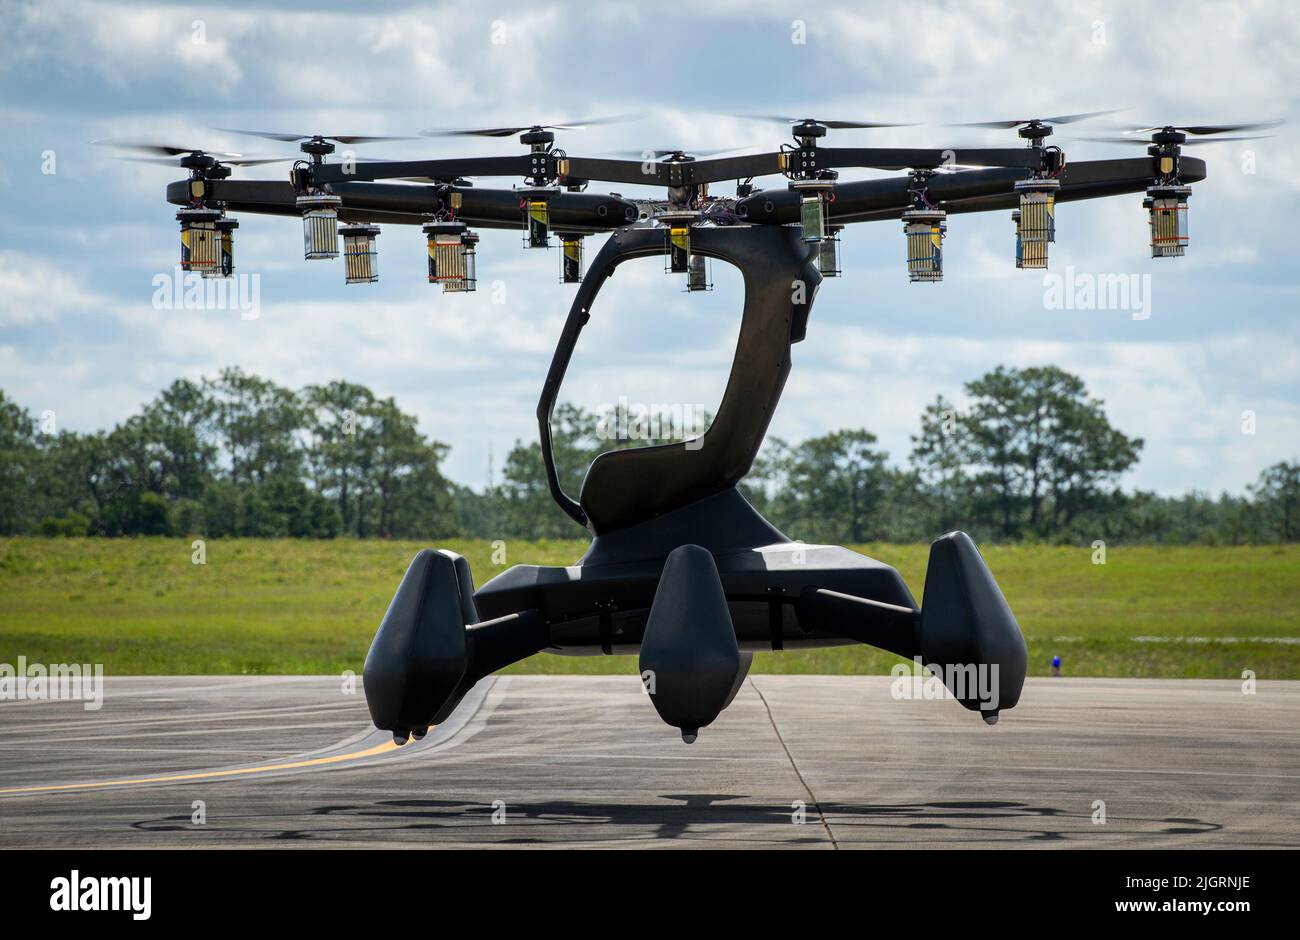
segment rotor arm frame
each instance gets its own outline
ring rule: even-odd
[[[514,230],[522,226],[518,194],[515,190],[365,181],[350,177],[330,187],[344,199],[339,217],[344,220],[417,225],[443,207],[442,194],[459,192],[462,202],[457,217],[477,227]],[[928,192],[950,214],[1011,209],[1017,205],[1013,185],[1033,171],[1026,168],[1000,167],[931,176],[927,183]],[[1145,191],[1155,171],[1152,157],[1069,162],[1062,173],[1056,199],[1065,202]],[[909,206],[908,177],[839,182],[826,209],[830,223],[840,225],[897,218]],[[638,207],[617,194],[557,192],[547,198],[555,230],[591,234],[614,230],[637,220]],[[231,211],[290,216],[299,216],[295,191],[289,182],[223,179],[209,181],[210,198],[225,204]],[[736,213],[752,224],[787,224],[799,221],[799,195],[784,189],[761,190],[736,202]],[[758,166],[729,160],[655,164],[660,169],[671,166],[689,168],[689,176],[676,178],[686,185],[709,179],[727,179]],[[1191,184],[1206,178],[1206,161],[1183,155],[1180,166],[1181,180]],[[167,186],[167,202],[183,206],[190,204],[189,180],[178,180]],[[627,161],[600,161],[624,165],[640,175],[643,164]]]
[[[1018,206],[1013,184],[1029,175],[1025,169],[993,168],[932,176],[927,183],[928,194],[949,213],[1009,210]],[[1150,157],[1069,162],[1061,177],[1056,202],[1067,202],[1145,191],[1152,178],[1152,161]],[[837,225],[896,219],[909,207],[908,178],[894,178],[836,183],[833,198],[827,205],[828,221]],[[736,212],[754,224],[786,224],[800,221],[800,195],[786,190],[762,190],[737,202]],[[1187,182],[1198,182],[1206,177],[1205,161],[1183,156],[1182,177]]]
[[[353,181],[335,184],[330,188],[344,200],[339,212],[342,221],[419,225],[431,214],[448,208],[444,195],[454,192],[461,195],[461,206],[455,215],[469,224],[482,228],[518,229],[523,225],[518,193],[514,190]],[[548,201],[555,230],[591,235],[624,226],[637,219],[638,206],[614,194],[560,192],[552,195]],[[211,200],[223,203],[230,211],[287,216],[301,215],[292,184],[282,181],[219,180],[208,182]],[[189,180],[171,182],[167,189],[167,201],[180,206],[189,204]]]
[[[499,157],[478,157],[435,160],[347,162],[313,166],[312,180],[319,185],[418,177],[449,181],[465,176],[527,177],[560,180],[567,178],[615,183],[661,186],[688,186],[786,173],[793,164],[792,150],[698,160],[635,160],[571,156],[554,153]],[[968,149],[896,148],[814,148],[804,152],[814,155],[815,168],[872,168],[890,170],[939,167],[958,164],[1043,169],[1046,162],[1042,148],[972,148]]]
[[[819,148],[815,148],[816,168],[870,168],[884,170],[933,169],[960,165],[1017,168],[1039,171],[1046,168],[1044,149],[1027,147],[1013,148]]]
[[[521,177],[528,176],[532,169],[532,158],[528,155],[479,157],[408,161],[345,161],[312,167],[312,180],[319,185],[345,183],[351,181],[372,181],[419,177],[449,181],[468,176],[486,176]]]

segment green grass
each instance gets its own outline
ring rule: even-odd
[[[66,539],[0,538],[0,662],[101,662],[109,674],[328,673],[360,669],[368,644],[417,543],[371,541],[209,540],[206,565],[192,565],[190,542],[184,539]],[[1044,546],[990,546],[983,550],[1029,641],[1031,674],[1048,674],[1053,653],[1062,656],[1066,675],[1238,678],[1249,668],[1260,678],[1300,678],[1300,646],[1262,642],[1251,638],[1300,637],[1300,547],[1110,547],[1106,566],[1091,564],[1091,549]],[[862,646],[757,655],[756,672],[886,673],[897,657]],[[511,667],[511,672],[636,672],[633,657],[563,657],[542,655]],[[923,545],[866,545],[858,549],[895,565],[920,599],[928,548]],[[509,542],[508,563],[567,564],[583,553],[584,542]],[[487,541],[452,541],[445,546],[466,555],[480,583],[499,572]]]

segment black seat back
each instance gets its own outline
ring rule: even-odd
[[[563,508],[595,533],[611,531],[651,519],[735,486],[749,472],[777,405],[791,366],[790,346],[803,338],[810,307],[821,278],[799,228],[792,226],[693,227],[691,234],[691,252],[725,261],[742,270],[745,297],[738,343],[725,391],[710,427],[701,437],[691,441],[611,451],[599,455],[589,467],[577,504],[560,491],[551,456],[549,418],[561,379],[598,289],[618,264],[635,257],[658,256],[664,252],[663,228],[629,228],[614,233],[596,258],[571,310],[539,409],[543,449],[553,493]]]

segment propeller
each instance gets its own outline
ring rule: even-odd
[[[641,160],[648,159],[650,154],[656,160],[675,156],[701,158],[722,154],[742,148],[732,147],[725,148],[701,149],[666,148],[655,149],[647,148],[639,150],[633,149],[613,151],[608,152],[610,156]]]
[[[191,155],[210,156],[218,163],[229,166],[249,167],[275,163],[288,162],[296,158],[247,158],[233,159],[203,151],[196,151]],[[138,156],[124,156],[112,158],[121,161],[144,163],[148,163],[173,167],[183,166],[179,158],[173,158]]]
[[[277,162],[283,162],[291,158],[274,158],[246,157],[241,153],[205,150],[201,148],[176,146],[172,144],[162,144],[131,139],[104,139],[95,141],[91,144],[138,152],[135,156],[116,157],[115,159],[172,166],[181,166],[180,159],[191,156],[207,156],[220,163],[238,166],[252,166]]]
[[[950,124],[945,126],[982,128],[991,129],[1011,129],[1026,125],[1068,124],[1108,114],[1112,114],[1127,109],[1111,109],[1106,110],[1037,118],[1004,120],[983,122],[974,122]]]
[[[421,136],[432,137],[461,136],[497,137],[509,137],[535,129],[542,130],[582,130],[589,127],[629,122],[639,119],[639,115],[617,115],[549,124],[533,124],[518,126],[479,128],[431,128],[420,131]]]
[[[1284,123],[1279,119],[1260,122],[1212,125],[1166,125],[1154,126],[1128,125],[1115,128],[1126,134],[1149,134],[1168,130],[1198,136],[1215,135],[1228,132],[1262,130],[1276,127]]]
[[[1180,147],[1206,145],[1234,141],[1269,139],[1276,135],[1249,135],[1245,136],[1216,137],[1204,139],[1185,140],[1177,145]],[[1072,140],[1090,142],[1098,142],[1137,145],[1147,147],[1153,144],[1152,140],[1141,137],[1128,136],[1130,137],[1105,137],[1065,138]]]
[[[1172,142],[1175,138],[1156,139],[1159,135],[1178,134],[1177,143],[1178,147],[1205,145],[1227,142],[1266,139],[1275,135],[1246,135],[1218,136],[1229,132],[1271,129],[1282,124],[1281,119],[1260,122],[1213,125],[1174,125],[1152,126],[1126,125],[1119,128],[1125,136],[1105,136],[1077,138],[1084,141],[1135,145],[1148,147],[1158,142],[1163,143]],[[1203,139],[1185,139],[1185,135],[1192,135]]]
[[[774,123],[780,123],[795,126],[803,124],[818,124],[830,129],[862,129],[915,126],[914,124],[881,122],[873,122],[842,120],[831,120],[811,118],[800,118],[778,115],[742,115],[742,117]]]
[[[417,139],[409,136],[369,136],[345,135],[293,134],[223,128],[213,128],[220,131],[247,136],[253,136],[283,142],[298,142],[315,140],[330,141],[343,144],[359,144],[363,143],[408,140]]]

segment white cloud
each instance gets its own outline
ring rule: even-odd
[[[0,328],[53,320],[65,311],[84,309],[92,304],[96,298],[84,290],[78,278],[73,274],[39,257],[12,251],[1,251],[0,256]]]

